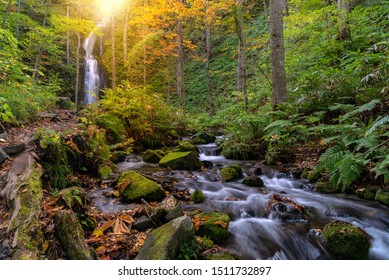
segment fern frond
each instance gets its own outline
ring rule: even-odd
[[[375,131],[381,127],[386,125],[389,124],[389,115],[388,115],[381,118],[377,118],[370,128],[365,132],[365,137],[369,136],[370,135],[375,132]]]
[[[364,169],[364,163],[363,159],[357,158],[355,158],[353,154],[349,153],[349,154],[345,155],[343,159],[336,164],[338,176],[337,185],[342,187],[342,192],[344,192],[350,185],[352,183],[357,180],[362,173]]]
[[[373,110],[377,105],[381,103],[380,100],[376,99],[374,99],[369,102],[356,108],[356,109],[352,111],[347,113],[341,117],[340,116],[340,121],[343,122],[351,117],[359,114],[364,112]]]
[[[376,165],[371,171],[375,173],[376,174],[375,178],[377,179],[378,177],[382,175],[384,178],[384,182],[387,183],[389,182],[389,155],[386,155],[383,160],[379,161]]]
[[[335,103],[337,104],[335,104],[331,106],[329,106],[329,110],[334,111],[341,110],[347,112],[352,110],[353,108],[354,110],[354,106],[349,104]]]
[[[265,130],[263,131],[267,131],[271,128],[275,128],[279,129],[280,128],[284,128],[293,126],[293,123],[287,120],[278,120],[271,123],[263,129]]]
[[[320,163],[316,166],[318,170],[325,170],[330,172],[334,170],[336,167],[336,163],[340,161],[344,156],[347,153],[351,153],[347,150],[344,150],[342,147],[338,146],[335,146],[328,148],[320,157],[318,161]]]

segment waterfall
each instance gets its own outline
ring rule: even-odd
[[[83,47],[85,51],[85,64],[84,87],[84,104],[89,104],[93,103],[97,101],[99,97],[99,90],[103,87],[103,83],[98,62],[95,56],[96,52],[96,45],[97,41],[100,41],[99,48],[99,52],[97,55],[101,56],[103,52],[102,41],[101,36],[97,35],[92,31],[84,41],[83,43]],[[97,26],[99,28],[104,27],[108,20],[104,18]]]

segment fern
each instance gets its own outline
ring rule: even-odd
[[[365,104],[358,107],[354,110],[350,112],[347,113],[341,117],[340,116],[340,121],[343,122],[351,117],[359,114],[364,112],[373,110],[377,105],[381,103],[380,100],[376,99],[373,99],[373,100]]]
[[[364,164],[366,163],[363,159],[354,157],[354,155],[350,153],[349,153],[340,161],[336,164],[337,169],[336,170],[337,173],[339,173],[337,183],[337,185],[342,187],[342,192],[344,192],[350,185],[352,183],[358,179],[362,173],[364,169]]]
[[[378,162],[374,168],[371,171],[375,173],[376,174],[375,178],[377,179],[379,176],[383,176],[385,184],[389,182],[389,155],[387,154],[382,161]]]
[[[334,146],[329,148],[320,156],[319,160],[319,164],[317,165],[317,169],[320,170],[332,171],[335,167],[336,163],[340,161],[344,156],[347,152],[350,153],[347,149],[346,152],[342,147],[338,146]]]
[[[385,125],[389,124],[389,115],[386,116],[382,118],[377,118],[370,128],[365,132],[365,137],[369,136],[370,135],[375,132],[375,131],[381,127],[385,126]]]

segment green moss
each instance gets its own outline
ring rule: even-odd
[[[313,183],[317,181],[321,178],[321,172],[315,169],[313,170],[308,172],[307,177],[308,180],[312,183]]]
[[[329,224],[325,225],[323,232],[324,241],[324,245],[339,259],[350,259],[361,260],[368,259],[368,255],[370,246],[370,242],[368,237],[366,233],[360,229],[348,223],[339,221],[336,221]]]
[[[228,166],[222,169],[221,169],[220,173],[222,181],[226,181],[224,182],[230,181],[241,178],[243,177],[243,173],[241,168],[239,165],[235,164],[234,165]]]
[[[236,260],[240,259],[234,254],[230,252],[219,252],[212,254],[208,254],[203,257],[206,260]]]
[[[160,150],[158,150],[161,152],[157,152],[157,150],[152,150],[148,150],[143,154],[142,159],[144,162],[153,163],[159,163],[159,162],[162,158],[164,155],[164,152]],[[163,155],[161,155],[162,153]]]
[[[389,190],[387,190],[379,189],[376,194],[375,199],[375,200],[388,206],[389,206]]]
[[[264,184],[262,179],[256,176],[249,176],[245,178],[244,177],[243,184],[244,184],[248,186],[255,187],[263,187]]]
[[[168,154],[160,160],[159,165],[160,167],[164,168],[168,168],[180,170],[196,170],[201,168],[201,164],[199,160],[197,155],[192,152],[173,152]]]
[[[379,187],[375,186],[369,186],[367,187],[361,191],[357,190],[357,192],[356,192],[358,196],[364,199],[373,201],[376,200],[376,194]]]
[[[205,197],[202,191],[198,189],[197,189],[192,193],[191,197],[191,201],[195,203],[200,203],[204,201]]]
[[[122,191],[121,194],[123,200],[130,203],[135,202],[140,202],[142,198],[148,201],[158,201],[163,199],[166,195],[163,189],[156,183],[133,171],[128,171],[123,173],[118,181],[118,185]]]
[[[192,152],[196,154],[198,154],[198,149],[192,142],[188,140],[184,140],[184,141],[179,142],[177,149],[178,152]]]
[[[317,182],[315,186],[316,186],[316,190],[321,193],[337,193],[341,191],[341,188],[337,186],[332,184],[329,182]]]
[[[229,236],[228,227],[230,220],[229,216],[226,213],[212,212],[210,213],[203,213],[199,214],[199,218],[202,222],[197,231],[197,234],[201,236],[205,236],[218,243],[224,241]]]

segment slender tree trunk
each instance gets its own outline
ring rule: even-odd
[[[349,0],[338,0],[337,3],[340,15],[339,20],[339,40],[343,41],[351,38],[351,33],[348,25],[348,21],[347,17],[349,12]]]
[[[16,39],[19,40],[19,35],[20,29],[18,28],[20,28],[19,24],[20,26],[20,22],[21,6],[21,0],[18,0],[18,6],[17,10],[18,14],[18,18],[16,30]]]
[[[245,110],[247,111],[248,107],[248,99],[246,87],[246,71],[245,46],[244,29],[244,25],[242,12],[243,4],[243,0],[237,0],[236,5],[237,6],[235,18],[236,31],[238,36],[238,51],[237,74],[237,92],[243,93],[244,99]]]
[[[130,9],[130,5],[131,4],[127,3],[126,10],[125,21],[123,29],[123,62],[125,66],[127,64],[128,56],[128,48],[127,44],[128,38],[128,25]]]
[[[79,105],[79,90],[80,72],[80,58],[81,40],[81,35],[79,32],[75,35],[77,35],[77,42],[76,61],[76,69],[75,88],[75,105],[77,109]]]
[[[145,90],[147,83],[147,48],[146,43],[144,40],[143,49],[143,86]],[[143,34],[147,34],[148,29],[147,26],[143,26]],[[145,10],[148,6],[148,0],[144,0],[144,4]]]
[[[181,100],[181,104],[182,108],[185,108],[185,102],[184,81],[184,61],[183,63],[184,55],[183,47],[182,28],[182,22],[180,19],[177,24],[177,45],[178,43],[177,50],[177,93]]]
[[[205,38],[206,52],[205,56],[206,60],[205,64],[206,78],[207,90],[209,99],[210,109],[210,115],[213,116],[215,115],[215,110],[214,99],[211,86],[210,66],[211,48],[211,32],[209,20],[210,20],[208,15],[206,13],[205,34]],[[208,4],[207,0],[205,0],[206,10],[208,10]]]
[[[285,6],[284,0],[270,0],[270,47],[271,53],[270,55],[272,71],[272,102],[273,106],[287,102],[286,87],[286,77],[285,68],[284,47],[283,24],[283,14]]]
[[[268,9],[266,0],[263,0],[264,14],[265,21],[267,29],[269,29],[268,13]]]
[[[66,51],[67,65],[70,65],[70,32],[71,31],[67,30],[66,47]],[[70,15],[70,7],[68,3],[66,13],[67,19],[69,19]]]
[[[42,45],[41,41],[38,46],[38,53],[36,57],[34,68],[34,73],[33,77],[35,80],[38,76],[38,69],[40,61],[40,59],[42,54],[42,50],[41,43]],[[45,27],[46,25],[49,12],[49,9],[51,2],[52,1],[48,0],[46,4],[46,9],[44,18],[42,23],[42,27]]]
[[[115,53],[115,17],[113,12],[112,10],[111,27],[111,50],[112,54],[111,58],[112,66],[112,89],[116,89],[116,63],[115,58],[116,60]]]
[[[2,29],[5,29],[5,25],[6,19],[10,9],[12,2],[12,0],[9,0],[6,10],[4,12],[2,24]]]

